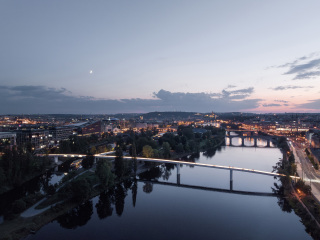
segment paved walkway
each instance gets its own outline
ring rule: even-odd
[[[63,202],[64,201],[61,201],[57,203],[55,203],[45,208],[40,209],[36,209],[36,207],[49,198],[46,197],[45,198],[36,203],[20,214],[21,217],[32,217],[41,213],[49,209],[53,206]],[[71,181],[75,179],[88,171],[95,171],[92,169],[88,169],[77,175],[73,178],[64,183],[59,187],[55,190],[57,191],[66,184]]]
[[[45,198],[35,204],[23,212],[22,212],[20,216],[23,217],[31,217],[41,213],[45,211],[51,207],[51,206],[46,207],[48,208],[39,209],[35,209],[37,206],[46,200],[47,200],[46,196]]]

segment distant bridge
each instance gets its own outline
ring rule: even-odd
[[[259,139],[262,139],[267,141],[267,145],[263,147],[271,148],[275,148],[275,146],[271,146],[272,139],[273,140],[277,138],[277,136],[272,136],[258,135],[254,135],[246,136],[242,134],[236,135],[230,135],[230,132],[232,131],[226,131],[226,135],[225,137],[229,139],[229,146],[240,147],[259,147],[257,143],[258,138]],[[237,146],[236,146],[232,144],[232,139],[234,138],[240,138],[241,140],[241,145]],[[245,145],[245,139],[254,139],[254,144],[251,146],[249,146]],[[239,132],[247,132],[252,134],[255,131],[248,131],[242,130]]]

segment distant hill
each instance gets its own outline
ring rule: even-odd
[[[173,120],[171,119],[177,120],[198,119],[203,117],[203,114],[198,113],[194,112],[152,112],[148,113],[139,115],[142,116],[144,120]]]

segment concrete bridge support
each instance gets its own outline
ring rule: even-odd
[[[243,137],[241,137],[241,146],[243,146],[244,148],[245,144],[245,138]]]
[[[58,163],[58,156],[54,156],[54,162],[57,163]]]
[[[270,140],[268,138],[267,142],[267,146],[265,147],[270,147]]]
[[[234,170],[230,169],[230,189],[232,192],[233,188],[233,171]]]
[[[254,141],[254,147],[257,147],[257,138],[255,136]]]
[[[177,184],[180,184],[180,164],[176,164],[177,172]]]
[[[229,146],[232,146],[232,137],[229,137]]]

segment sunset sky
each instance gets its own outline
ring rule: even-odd
[[[212,0],[187,1],[189,0],[133,1],[79,1],[19,1],[5,0],[0,2],[0,27],[1,31],[0,46],[0,114],[39,113],[101,113],[171,111],[224,112],[233,111],[256,112],[320,112],[320,26],[320,0],[297,1],[293,0],[272,1],[236,0],[216,1]]]

